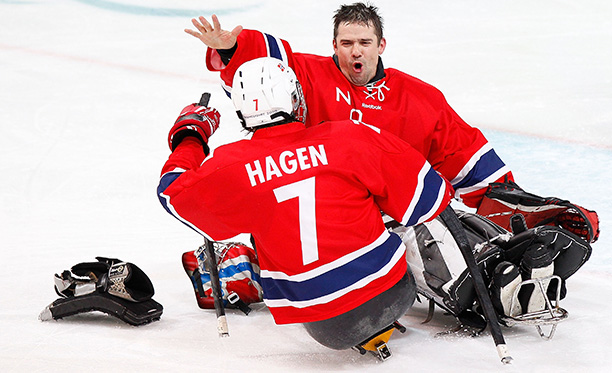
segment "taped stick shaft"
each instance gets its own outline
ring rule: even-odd
[[[502,363],[508,364],[512,361],[512,357],[508,353],[502,331],[488,291],[471,249],[467,236],[459,219],[452,208],[449,205],[440,215],[457,243],[466,263],[472,279],[476,293],[485,316]]]
[[[206,264],[211,280],[212,295],[214,300],[214,305],[217,318],[217,327],[220,338],[229,336],[229,332],[222,297],[222,293],[217,266],[216,256],[212,242],[206,238],[204,238],[204,243],[206,254]]]

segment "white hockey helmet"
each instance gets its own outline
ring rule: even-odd
[[[252,130],[256,128],[295,121],[304,122],[307,110],[301,87],[293,70],[282,61],[278,59],[269,57],[264,57],[246,62],[239,67],[234,76],[232,91],[232,101],[243,126],[248,130]]]

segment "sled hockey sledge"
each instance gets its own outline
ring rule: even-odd
[[[391,357],[391,352],[387,344],[395,329],[399,330],[402,334],[406,331],[405,327],[396,321],[394,323],[373,336],[364,341],[358,345],[353,347],[353,349],[363,355],[369,352],[373,354],[383,362]]]

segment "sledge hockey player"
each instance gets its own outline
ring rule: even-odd
[[[293,52],[288,42],[263,32],[236,27],[231,31],[223,30],[216,15],[212,16],[212,25],[203,17],[191,20],[196,30],[184,30],[207,45],[206,64],[209,71],[219,71],[224,89],[231,98],[232,80],[237,68],[245,61],[260,57],[269,56],[283,60],[293,69],[302,85],[309,110],[306,126],[313,126],[323,121],[348,119],[377,124],[401,138],[422,154],[436,170],[453,184],[455,198],[471,208],[478,208],[477,213],[493,220],[506,229],[510,229],[510,217],[515,213],[523,214],[530,229],[543,223],[560,226],[592,243],[596,241],[599,232],[597,213],[556,198],[544,198],[526,193],[514,183],[513,175],[480,131],[464,122],[449,105],[440,91],[434,87],[396,69],[383,67],[381,56],[387,46],[383,33],[383,22],[376,7],[358,2],[350,5],[341,5],[334,15],[334,56],[328,57]]]
[[[307,128],[323,121],[351,119],[368,123],[377,123],[381,128],[391,132],[410,144],[426,158],[438,172],[451,182],[455,191],[455,197],[470,207],[477,207],[489,183],[512,178],[512,174],[479,130],[470,126],[458,116],[446,101],[442,93],[434,87],[394,68],[384,68],[381,56],[386,46],[382,21],[375,7],[359,3],[340,7],[334,18],[333,56],[327,57],[293,52],[288,42],[259,31],[237,28],[230,32],[221,29],[217,17],[213,15],[213,26],[203,17],[192,21],[197,31],[185,30],[207,44],[206,64],[209,71],[219,71],[224,88],[231,96],[233,75],[242,62],[255,58],[266,56],[279,58],[292,67],[303,86],[304,94],[310,113],[306,121]]]
[[[252,138],[218,147],[208,156],[207,140],[219,126],[220,115],[215,109],[192,104],[184,108],[171,130],[168,139],[172,153],[163,168],[158,190],[160,202],[169,213],[210,240],[226,240],[241,233],[251,233],[257,250],[264,301],[277,324],[301,323],[315,340],[331,349],[347,349],[358,345],[381,333],[383,340],[397,326],[396,322],[413,303],[416,293],[414,278],[406,262],[406,248],[398,235],[387,230],[381,218],[381,210],[406,227],[432,220],[448,207],[453,189],[417,151],[395,136],[372,126],[349,120],[329,122],[308,128],[304,125],[306,110],[300,84],[291,68],[276,58],[261,58],[247,62],[238,68],[234,78],[232,99],[243,127],[253,133]]]
[[[304,95],[310,111],[305,126],[313,126],[322,121],[349,118],[369,123],[376,123],[408,142],[428,160],[437,171],[451,182],[455,192],[454,197],[498,225],[508,233],[507,238],[512,236],[511,217],[516,214],[524,215],[527,229],[545,225],[560,228],[583,239],[588,247],[581,251],[590,251],[589,243],[596,242],[599,232],[597,214],[565,200],[554,198],[544,198],[525,192],[514,183],[512,174],[497,155],[479,130],[468,125],[459,117],[436,88],[398,70],[384,67],[380,56],[387,46],[383,33],[383,22],[375,7],[359,3],[340,6],[334,17],[334,56],[328,57],[293,52],[288,42],[265,33],[236,26],[232,31],[223,30],[216,16],[212,15],[212,25],[203,17],[191,20],[196,30],[184,30],[207,45],[206,64],[209,71],[219,71],[226,93],[232,95],[232,80],[236,70],[244,61],[263,56],[271,56],[286,61],[303,83]],[[428,285],[423,282],[423,293],[433,297]],[[417,251],[420,243],[414,242],[413,250]],[[449,252],[447,256],[458,256],[458,252]],[[517,262],[520,267],[521,255],[516,254]],[[531,279],[530,274],[525,274],[525,279]],[[473,299],[463,299],[466,304]],[[483,243],[489,238],[481,237]]]

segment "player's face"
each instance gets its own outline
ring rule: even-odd
[[[337,55],[340,68],[345,77],[353,84],[359,86],[364,86],[375,76],[379,55],[383,53],[386,43],[384,38],[379,41],[372,27],[357,23],[339,25],[336,39],[333,42],[335,55]]]

